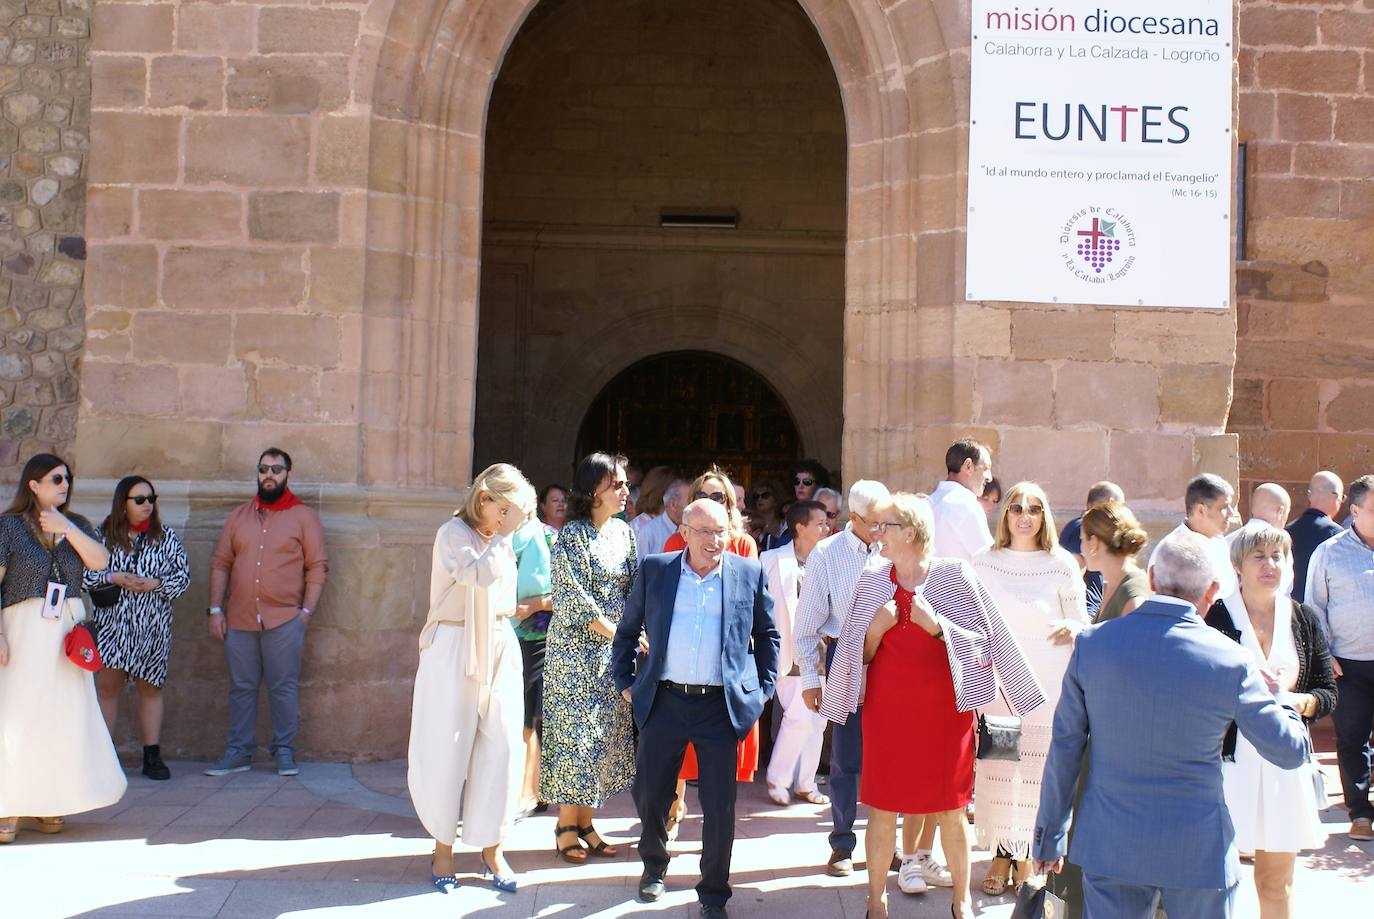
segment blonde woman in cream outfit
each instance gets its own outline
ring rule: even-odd
[[[475,478],[465,506],[437,531],[433,556],[430,612],[420,636],[420,659],[415,681],[409,753],[408,787],[420,820],[435,840],[431,882],[445,894],[457,885],[452,852],[461,815],[463,844],[482,848],[482,872],[498,890],[513,892],[518,884],[502,853],[502,841],[513,822],[523,771],[523,660],[509,617],[515,612],[517,567],[510,539],[535,506],[535,491],[519,471],[508,464],[494,464]]]
[[[1053,717],[1076,635],[1088,622],[1084,582],[1074,557],[1058,546],[1057,531],[1045,492],[1033,482],[1020,482],[1006,492],[993,546],[974,556],[973,566],[1026,656],[1046,695],[1046,703],[1023,718],[1019,762],[980,759],[975,766],[976,834],[978,846],[992,850],[994,854],[981,888],[993,897],[1005,891],[1011,881],[1017,888],[1032,875],[1030,852],[1045,760],[1051,742]],[[986,711],[991,714],[1007,714],[1005,702],[1000,696]]]

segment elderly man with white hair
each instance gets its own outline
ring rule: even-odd
[[[889,490],[880,482],[860,479],[851,486],[848,496],[849,521],[845,528],[817,544],[806,561],[806,575],[796,607],[793,629],[793,658],[799,671],[804,703],[815,712],[821,711],[821,644],[828,645],[827,663],[847,615],[859,576],[871,558],[877,538],[875,510],[891,501]],[[836,725],[833,733],[829,779],[833,827],[829,837],[832,850],[827,869],[832,876],[849,876],[853,870],[852,855],[858,840],[853,828],[857,815],[859,776],[862,763],[861,712],[843,725]]]
[[[1261,522],[1266,523],[1277,529],[1285,529],[1291,508],[1291,498],[1286,489],[1276,483],[1262,483],[1253,489],[1250,500],[1250,517],[1246,524]],[[1280,596],[1292,596],[1295,578],[1293,558],[1285,555],[1278,590]],[[1228,553],[1243,530],[1239,529],[1226,536]]]
[[[1298,713],[1277,703],[1247,651],[1204,623],[1201,615],[1218,595],[1212,544],[1205,535],[1182,531],[1163,541],[1152,558],[1148,576],[1155,595],[1132,613],[1086,629],[1078,637],[1065,675],[1042,785],[1033,848],[1038,870],[1061,871],[1080,772],[1086,775],[1081,802],[1074,813],[1073,861],[1083,868],[1085,916],[1121,919],[1151,919],[1160,900],[1171,919],[1224,919],[1232,913],[1240,871],[1234,828],[1223,799],[1222,764],[1218,752],[1232,723],[1264,759],[1284,769],[1295,769],[1306,759],[1306,734]]]

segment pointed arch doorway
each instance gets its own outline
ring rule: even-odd
[[[803,445],[793,415],[767,380],[747,365],[722,355],[704,351],[675,351],[646,357],[617,374],[592,401],[582,422],[577,439],[577,458],[595,450],[619,451],[642,469],[663,464],[690,478],[714,463],[720,466],[744,486],[759,478],[785,478],[791,464],[802,456]]]

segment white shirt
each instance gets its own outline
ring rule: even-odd
[[[855,588],[873,553],[873,548],[861,541],[848,526],[844,530],[819,542],[807,558],[806,572],[797,606],[792,644],[794,661],[799,667],[803,688],[820,688],[818,645],[822,636],[837,638],[850,608]]]
[[[975,495],[958,482],[946,479],[939,484],[929,498],[934,521],[934,556],[956,558],[971,561],[977,553],[990,547],[993,543],[985,511]]]
[[[1281,577],[1278,590],[1279,595],[1283,597],[1291,597],[1294,584],[1294,574],[1293,561],[1290,553],[1282,567]],[[1227,555],[1229,563],[1231,549],[1244,527],[1242,527],[1224,537],[1227,545]],[[1245,526],[1255,523],[1267,523],[1267,521],[1262,521],[1258,518],[1251,518]],[[1219,598],[1224,599],[1225,594]]]
[[[779,676],[789,675],[793,665],[793,641],[794,623],[799,597],[799,584],[804,582],[804,566],[798,562],[794,545],[790,543],[781,547],[763,552],[759,558],[767,579],[768,589],[773,601],[773,614],[780,638],[777,672]]]
[[[1217,536],[1208,538],[1204,537],[1207,541],[1209,553],[1212,557],[1214,577],[1219,585],[1217,598],[1224,599],[1236,591],[1239,586],[1238,577],[1230,558],[1229,543],[1225,537]],[[1156,545],[1151,553],[1149,565],[1153,565],[1154,558],[1162,544],[1172,537],[1189,531],[1185,521]],[[1288,583],[1291,591],[1291,573]]]
[[[662,553],[664,545],[678,528],[665,511],[655,516],[638,515],[629,523],[636,539],[637,558],[641,563],[647,555]]]

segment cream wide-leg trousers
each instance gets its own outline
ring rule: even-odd
[[[2,610],[10,652],[9,666],[0,667],[0,816],[63,816],[81,813],[119,802],[128,785],[99,707],[92,674],[68,661],[63,652],[64,639],[73,626],[85,619],[85,609],[78,600],[68,599],[59,620],[42,618],[42,599],[28,599]]]
[[[479,684],[465,676],[467,644],[462,626],[438,622],[431,644],[421,650],[415,681],[409,747],[408,788],[419,818],[434,840],[452,847],[461,818],[463,844],[483,848],[502,842],[513,821],[523,774],[525,747],[523,739],[523,662],[515,632],[505,620],[494,624],[493,677],[485,718],[479,716]]]
[[[796,675],[778,677],[775,699],[784,711],[767,770],[767,781],[770,787],[803,793],[816,791],[816,774],[821,754],[826,720],[823,716],[807,707],[802,697],[801,677]]]

